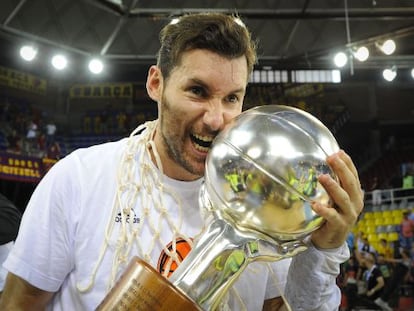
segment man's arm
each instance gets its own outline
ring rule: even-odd
[[[5,286],[0,300],[0,310],[5,311],[38,311],[45,310],[46,305],[52,298],[54,293],[42,290],[38,288],[33,286],[21,278],[11,273],[8,273]]]
[[[325,311],[330,311],[337,310],[340,303],[340,290],[336,284],[336,278],[340,271],[340,264],[349,259],[349,250],[345,242],[340,248],[329,250],[318,250],[311,243],[307,250],[293,257],[289,270],[285,291],[285,297],[293,311],[308,311],[312,310]]]
[[[377,280],[377,285],[373,288],[367,292],[367,296],[369,297],[373,295],[376,292],[380,290],[385,286],[385,282],[383,276],[379,276],[376,280]]]

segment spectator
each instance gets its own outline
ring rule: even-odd
[[[355,236],[353,232],[351,231],[350,231],[347,238],[346,242],[348,246],[348,247],[350,250],[351,255],[355,247]]]
[[[386,259],[393,258],[393,254],[394,254],[393,248],[386,239],[382,238],[379,242],[378,249],[377,248],[378,253],[383,255]]]
[[[83,132],[86,134],[90,134],[92,130],[91,131],[92,123],[92,118],[90,114],[91,113],[89,113],[85,115],[83,119]]]
[[[414,238],[414,220],[413,220],[409,218],[411,212],[407,211],[406,210],[403,214],[403,218],[401,224],[400,223],[401,230],[400,234],[401,246],[405,248],[410,250],[413,242],[414,241],[413,236]]]
[[[109,133],[110,131],[109,123],[110,113],[107,106],[102,111],[100,111],[100,133],[104,134],[104,135]]]
[[[102,122],[101,115],[98,113],[96,113],[93,119],[94,125],[94,133],[97,134],[101,134],[102,132]]]
[[[394,263],[395,265],[390,278],[386,285],[384,292],[375,301],[376,304],[386,311],[393,311],[389,304],[391,297],[395,294],[397,294],[400,286],[404,281],[409,271],[412,264],[411,261],[410,252],[396,243],[396,256],[391,259],[386,259],[387,262]]]
[[[360,233],[360,238],[359,236],[357,248],[359,252],[367,252],[376,253],[376,251],[374,247],[369,243],[368,237],[364,234]]]
[[[365,283],[366,289],[366,293],[358,295],[355,299],[355,305],[360,306],[372,308],[376,309],[378,307],[374,301],[381,296],[385,285],[385,282],[382,274],[380,270],[376,264],[376,254],[369,252],[359,253],[357,250],[356,255],[358,260],[360,264],[364,266],[366,269],[362,277]]]
[[[372,191],[372,202],[373,206],[380,206],[382,202],[382,195],[380,187],[379,189],[379,184],[378,177],[374,175],[371,186],[369,190],[370,191]]]
[[[12,129],[10,134],[7,137],[7,144],[8,144],[7,148],[7,152],[11,153],[20,154],[22,151],[22,140],[21,136],[19,136],[16,129]]]
[[[55,140],[55,136],[57,131],[57,127],[53,120],[49,120],[45,127],[46,133],[46,148],[47,148],[52,144],[53,144]]]
[[[358,293],[357,278],[357,274],[359,267],[358,262],[354,256],[351,256],[346,264],[344,269],[345,273],[343,285],[343,292],[346,297],[347,305],[346,310],[351,311],[355,305],[356,299]]]
[[[58,142],[56,141],[55,141],[48,147],[47,154],[47,158],[52,159],[56,159],[56,160],[60,159],[61,155],[61,150]]]
[[[27,154],[31,154],[36,148],[37,150],[37,139],[36,141],[37,135],[38,127],[36,123],[32,120],[30,120],[27,128],[26,141],[26,146],[25,150]]]
[[[43,133],[41,133],[38,135],[37,142],[38,151],[37,154],[40,158],[41,157],[45,156],[47,148],[46,147],[46,135]]]
[[[410,189],[414,187],[414,177],[408,169],[403,178],[402,187],[404,189]]]
[[[391,276],[392,270],[388,261],[386,261],[393,258],[391,257],[387,257],[384,255],[385,254],[379,253],[377,257],[377,265],[382,274],[386,285],[387,285]]]
[[[126,121],[127,117],[124,111],[120,110],[116,117],[117,121],[118,133],[122,133],[121,134],[126,132]]]

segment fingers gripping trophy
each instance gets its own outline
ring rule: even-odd
[[[199,198],[200,206],[207,217],[206,229],[191,251],[168,281],[141,259],[135,258],[121,278],[101,304],[97,310],[215,310],[225,294],[249,263],[256,261],[274,261],[294,256],[307,248],[305,240],[312,232],[320,227],[324,220],[312,211],[311,203],[315,201],[332,206],[328,195],[316,178],[321,174],[328,174],[336,178],[324,159],[340,149],[332,133],[317,119],[308,113],[295,108],[284,106],[268,105],[254,108],[243,112],[216,137],[206,161],[205,181],[201,189]]]

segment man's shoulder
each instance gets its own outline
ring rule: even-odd
[[[82,148],[77,149],[73,151],[73,154],[81,158],[86,157],[96,156],[101,157],[110,156],[114,154],[119,153],[120,150],[123,150],[123,147],[126,146],[127,138],[122,138],[117,140],[104,142],[92,145],[88,147]]]

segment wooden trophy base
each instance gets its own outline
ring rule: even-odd
[[[137,257],[134,257],[121,277],[105,298],[97,308],[96,311],[146,311],[150,310],[155,311],[202,311],[196,304],[180,290],[172,285],[168,280],[157,272],[154,268],[144,261]]]

